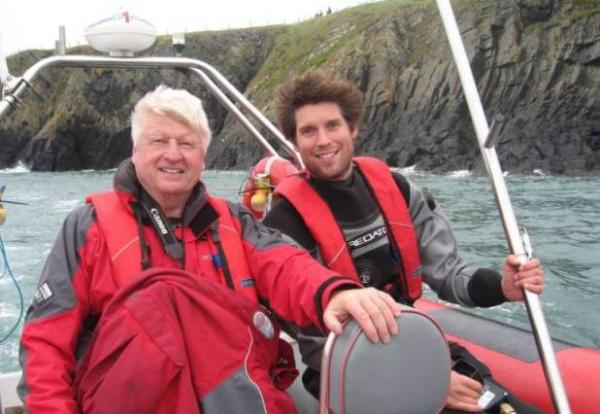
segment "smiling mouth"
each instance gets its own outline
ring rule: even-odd
[[[325,160],[328,159],[332,158],[340,151],[338,150],[334,151],[333,151],[321,154],[317,154],[316,157],[316,158]]]
[[[179,174],[183,174],[183,170],[179,169],[171,168],[159,168],[159,171],[163,172],[163,173],[175,175]]]

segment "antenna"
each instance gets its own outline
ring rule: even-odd
[[[177,33],[173,33],[172,36],[172,42],[176,57],[182,57],[183,55],[182,53],[185,46],[185,35],[182,31]]]

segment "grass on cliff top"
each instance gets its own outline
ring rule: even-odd
[[[263,66],[257,78],[254,83],[254,87],[269,90],[279,84],[288,76],[291,67],[295,73],[302,73],[310,69],[317,68],[330,59],[339,50],[360,36],[371,26],[383,18],[397,12],[398,8],[410,6],[417,6],[434,7],[434,0],[389,0],[358,6],[320,17],[313,18],[309,20],[289,26],[288,30],[278,38],[276,46]],[[314,45],[319,45],[316,51]]]

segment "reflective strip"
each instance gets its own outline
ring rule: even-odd
[[[114,262],[122,253],[139,240],[139,236],[136,236],[136,237],[126,244],[118,251],[111,257],[111,261],[113,261]]]
[[[237,233],[237,230],[235,228],[225,225],[222,224],[220,227],[223,229],[226,229],[235,233]]]
[[[267,413],[266,403],[265,403],[263,395],[258,385],[250,376],[248,369],[248,360],[251,352],[254,345],[254,338],[251,330],[248,326],[247,330],[250,337],[250,345],[246,354],[244,361],[244,369],[245,373],[249,380],[255,387],[260,397],[264,412]]]
[[[254,339],[251,329],[247,328],[250,338],[250,343],[244,359],[244,365],[237,371],[210,393],[206,394],[200,401],[203,414],[260,413],[267,413],[264,397],[258,385],[250,377],[248,370],[248,361],[254,345]]]
[[[344,240],[344,245],[343,243],[337,252],[333,257],[327,264],[327,267],[330,269],[342,253],[344,253],[347,247]]]
[[[401,222],[393,221],[389,221],[390,226],[391,225],[395,225],[403,227],[407,227],[410,228],[414,225]]]

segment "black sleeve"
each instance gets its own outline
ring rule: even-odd
[[[479,268],[473,275],[468,284],[468,291],[475,306],[482,307],[489,307],[498,305],[507,301],[502,291],[501,282],[502,276],[496,271],[491,269]]]
[[[289,237],[312,254],[316,249],[316,242],[310,233],[302,218],[288,200],[284,198],[278,198],[274,205],[265,217],[262,222],[267,226],[277,230]]]

